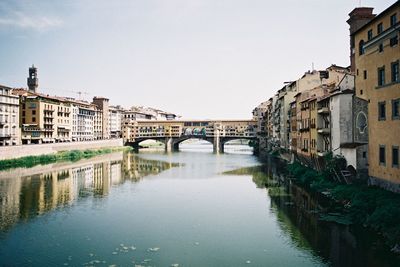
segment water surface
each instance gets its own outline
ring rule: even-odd
[[[38,166],[28,169],[18,169],[0,173],[0,266],[9,266],[209,266],[323,266],[336,265],[334,259],[313,245],[306,233],[290,216],[288,193],[281,186],[271,183],[271,187],[266,189],[264,185],[273,178],[258,167],[260,163],[245,146],[227,146],[225,154],[212,154],[212,147],[202,144],[182,146],[180,152],[167,154],[161,151],[152,152],[126,153],[119,152],[82,161]]]

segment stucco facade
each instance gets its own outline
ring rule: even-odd
[[[5,146],[16,145],[20,144],[20,139],[19,116],[19,97],[12,94],[12,89],[8,87],[0,85],[0,146]]]
[[[369,175],[374,179],[378,179],[395,185],[395,190],[399,190],[400,178],[399,158],[400,156],[400,140],[399,136],[400,126],[400,76],[399,72],[400,50],[399,38],[400,26],[400,2],[398,1],[381,13],[370,19],[370,21],[353,33],[355,47],[354,52],[354,67],[356,74],[356,96],[369,102],[368,107],[368,122],[369,146],[368,151]]]

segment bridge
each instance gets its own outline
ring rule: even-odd
[[[224,144],[230,141],[239,139],[256,140],[257,121],[253,120],[187,120],[183,121],[179,120],[155,121],[142,121],[131,120],[123,122],[122,129],[122,133],[125,144],[133,147],[139,149],[139,143],[146,140],[155,140],[164,143],[166,151],[178,150],[181,142],[192,138],[205,140],[213,144],[213,150],[216,154],[224,152]]]

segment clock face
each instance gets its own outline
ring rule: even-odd
[[[364,133],[367,127],[367,118],[364,112],[360,112],[357,114],[356,121],[356,127],[362,135]]]

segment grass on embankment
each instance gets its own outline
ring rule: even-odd
[[[371,228],[383,234],[388,241],[390,245],[400,244],[400,195],[375,186],[369,186],[361,182],[348,185],[333,181],[332,177],[332,173],[326,170],[320,173],[310,168],[303,166],[298,163],[288,164],[288,171],[296,178],[296,182],[319,192],[325,192],[333,201],[340,205],[335,205],[329,209],[334,216],[327,214],[321,215],[321,219],[340,223],[351,224],[351,223],[363,225]]]
[[[93,149],[79,150],[63,151],[53,154],[49,154],[34,156],[29,156],[13,159],[0,160],[0,170],[23,167],[27,168],[32,167],[38,165],[43,165],[57,162],[62,161],[76,161],[82,159],[90,158],[96,156],[106,154],[113,152],[129,150],[132,149],[129,147],[117,147],[113,148],[107,148]]]

